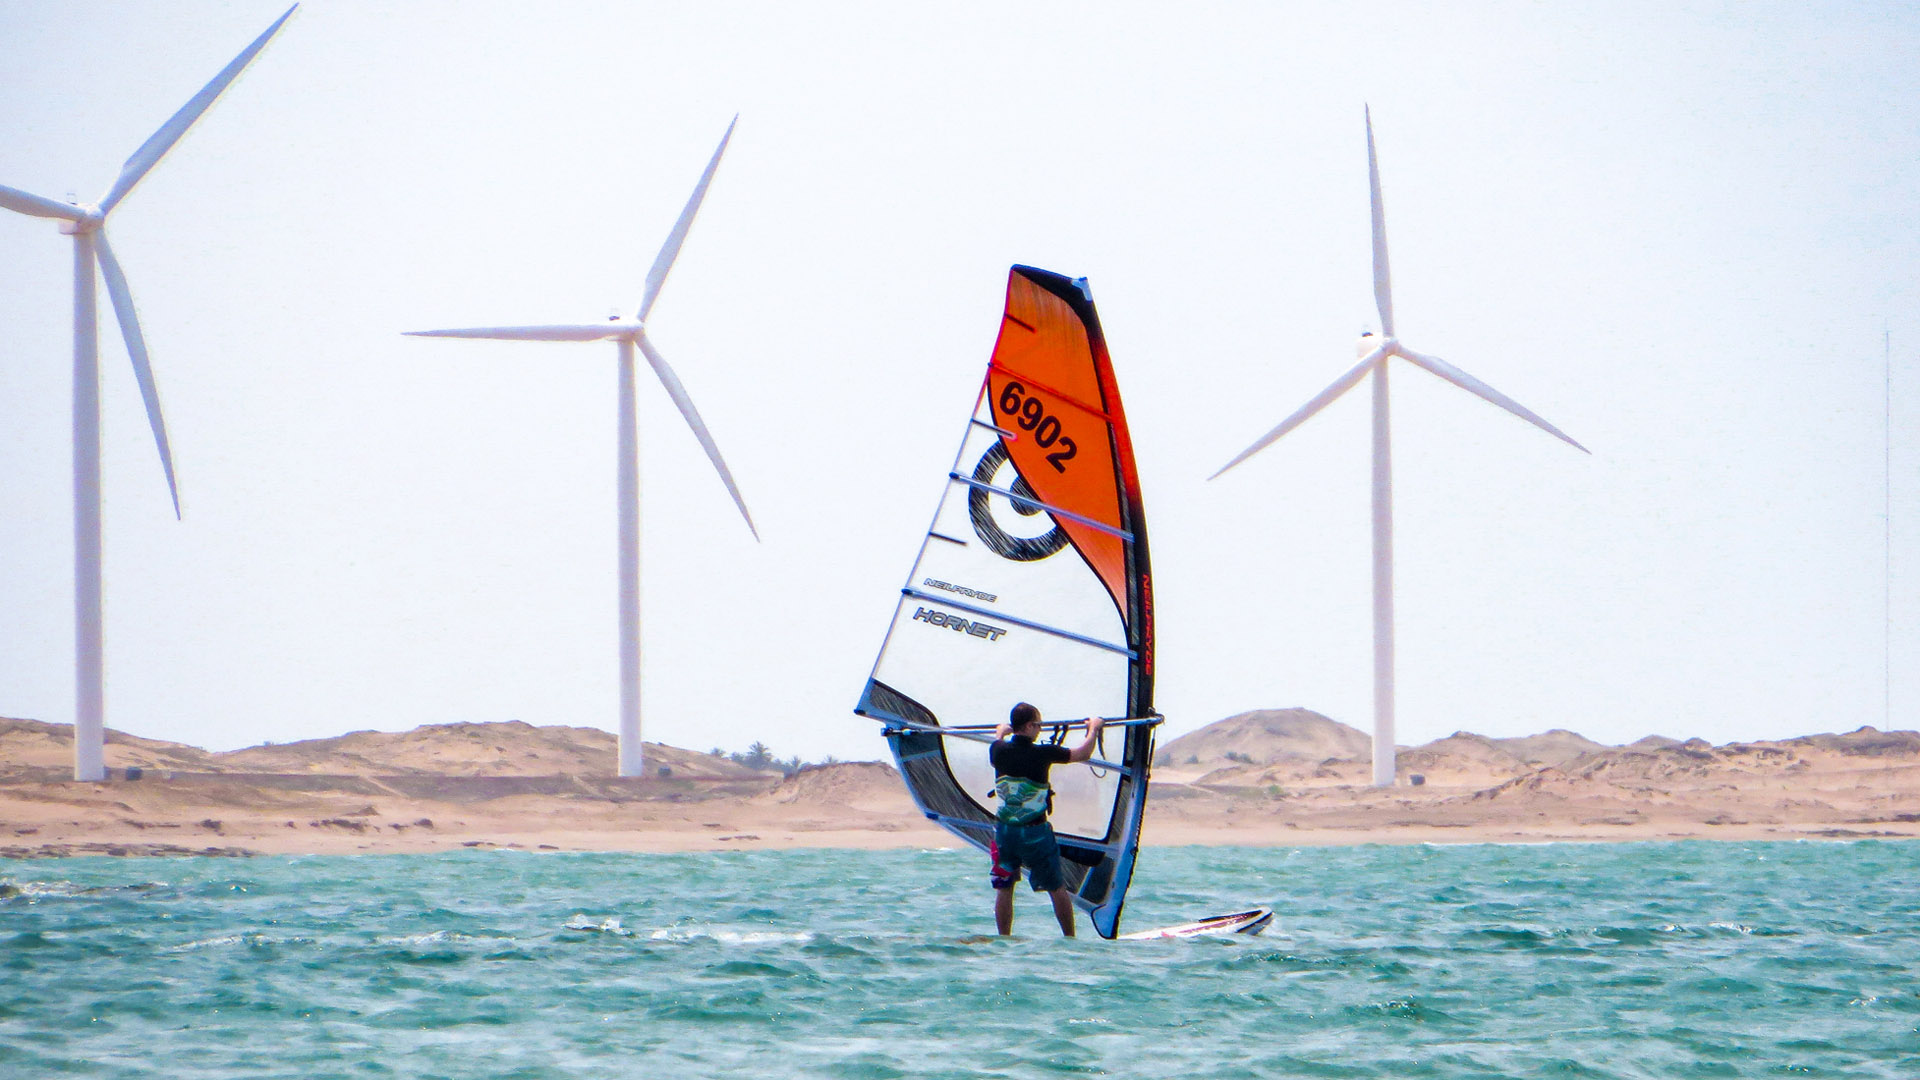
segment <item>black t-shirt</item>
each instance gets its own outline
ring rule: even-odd
[[[990,760],[996,771],[996,776],[1014,776],[1042,785],[1049,784],[1048,772],[1052,765],[1070,762],[1070,750],[1062,744],[1036,744],[1031,736],[1016,734],[1007,739],[994,742],[990,747]]]

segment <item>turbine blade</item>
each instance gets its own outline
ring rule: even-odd
[[[104,228],[95,231],[94,244],[109,296],[125,341],[166,476],[177,521],[180,517],[176,478],[156,384],[151,370],[148,353],[129,288],[121,268],[108,242]]]
[[[603,324],[574,324],[434,330],[402,332],[407,336],[508,340],[585,342],[621,336],[632,329],[629,325],[607,323]]]
[[[740,511],[756,541],[760,539],[744,501],[728,468],[689,395],[664,357],[642,332],[637,339],[640,348],[712,463]]]
[[[264,47],[298,8],[297,2],[260,35],[150,137],[126,162],[118,178],[100,204],[100,213],[108,214],[174,145]]]
[[[85,219],[85,215],[78,207],[33,194],[22,190],[0,185],[0,206],[21,213],[39,217],[65,220],[77,222]]]
[[[1366,110],[1366,123],[1371,204],[1371,219],[1374,289],[1383,337],[1390,338],[1395,336],[1393,318],[1389,264],[1383,205],[1369,106]]]
[[[738,119],[736,113],[689,200],[659,252],[647,276],[644,295],[637,317],[642,323],[646,319],[675,261],[703,201],[710,183],[717,169]]]
[[[1210,476],[1209,480],[1216,478],[1278,440],[1356,385],[1385,353],[1384,348],[1375,348],[1347,372],[1247,449]]]
[[[1531,423],[1584,453],[1592,453],[1585,447],[1533,412],[1484,383],[1439,358],[1422,354],[1401,347],[1396,350],[1397,354],[1435,375]]]

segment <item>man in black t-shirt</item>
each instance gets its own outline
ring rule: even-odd
[[[1093,755],[1103,723],[1100,718],[1089,718],[1087,740],[1070,750],[1061,744],[1039,744],[1035,741],[1042,728],[1039,709],[1023,701],[1012,708],[1008,722],[999,726],[988,754],[996,772],[995,792],[1000,801],[992,850],[996,926],[1001,935],[1010,935],[1013,921],[1013,889],[1024,866],[1034,891],[1048,893],[1064,936],[1075,936],[1072,896],[1065,886],[1056,836],[1047,818],[1053,804],[1048,772],[1053,765],[1087,761]]]

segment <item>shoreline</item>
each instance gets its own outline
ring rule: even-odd
[[[689,854],[733,851],[970,849],[964,842],[939,828],[915,827],[893,830],[830,828],[798,830],[767,827],[761,832],[742,832],[551,830],[465,827],[427,835],[280,835],[249,829],[156,839],[151,828],[82,830],[69,834],[0,837],[0,861],[22,862],[75,856],[217,858],[436,854],[465,850],[507,850],[535,853]],[[1141,845],[1144,852],[1159,847],[1230,847],[1266,849],[1376,845],[1512,845],[1674,842],[1850,842],[1864,840],[1920,840],[1920,825],[1903,822],[1783,825],[1578,826],[1543,824],[1524,828],[1435,826],[1223,829],[1170,824],[1155,828],[1150,821]]]

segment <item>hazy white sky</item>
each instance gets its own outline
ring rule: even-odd
[[[1203,479],[1352,363],[1354,335],[1372,324],[1362,103],[1376,119],[1401,337],[1513,395],[1595,451],[1591,458],[1408,366],[1394,375],[1401,742],[1567,727],[1612,743],[1655,732],[1728,741],[1883,723],[1883,331],[1893,337],[1893,723],[1913,727],[1920,702],[1915,424],[1920,393],[1920,10],[1906,4],[696,5],[312,2],[116,214],[109,229],[139,305],[173,441],[185,520],[176,522],[119,335],[102,300],[108,725],[216,748],[452,720],[615,723],[614,347],[403,339],[403,329],[593,319],[636,308],[647,266],[731,115],[741,126],[650,328],[703,410],[762,529],[757,546],[658,386],[641,393],[646,737],[679,745],[880,757],[875,725],[850,714],[943,481],[995,334],[1009,263],[1090,277],[1134,428],[1153,539],[1162,706],[1174,735],[1247,708],[1304,705],[1365,729],[1371,687],[1366,394],[1357,393],[1218,482]],[[283,9],[277,1],[140,5],[0,1],[0,184],[95,200],[130,152]],[[0,217],[0,715],[71,721],[70,243],[46,220]]]

